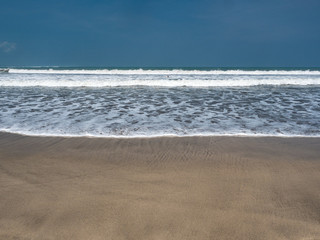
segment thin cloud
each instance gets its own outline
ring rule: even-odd
[[[16,44],[11,42],[3,41],[5,42],[0,42],[0,48],[2,51],[7,53],[15,50],[16,48]]]

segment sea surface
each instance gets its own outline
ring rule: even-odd
[[[134,68],[92,68],[31,67],[27,68],[11,68],[9,73],[0,73],[0,131],[31,135],[60,136],[129,137],[216,135],[284,136],[320,136],[320,69],[314,68],[309,69],[305,68],[298,69],[288,68],[279,69],[271,68],[260,69],[196,68],[163,69],[157,68],[142,69]]]

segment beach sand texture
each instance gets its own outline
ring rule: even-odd
[[[14,240],[23,239],[49,240],[54,239],[149,239],[305,239],[320,239],[320,138],[230,137],[176,137],[120,139],[37,137],[0,133],[0,239]]]

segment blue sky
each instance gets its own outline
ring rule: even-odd
[[[176,0],[148,0],[67,0],[63,1],[12,0],[1,1],[0,16],[0,66],[93,66],[174,67],[185,66],[224,67],[320,67],[320,1],[316,0],[241,0]]]

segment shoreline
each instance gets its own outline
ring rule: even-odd
[[[101,139],[143,139],[166,138],[203,138],[201,137],[210,138],[220,137],[235,138],[290,138],[297,138],[306,139],[310,138],[315,139],[320,139],[320,135],[280,135],[258,134],[241,134],[243,133],[235,134],[205,134],[183,135],[170,134],[154,135],[132,135],[134,136],[126,135],[65,135],[61,134],[61,135],[50,134],[44,135],[46,134],[31,134],[27,133],[13,132],[2,130],[0,130],[0,135],[3,134],[16,135],[29,137],[58,138],[78,138]]]
[[[106,239],[207,239],[320,239],[320,233],[320,138],[244,137],[219,136],[213,137],[178,137],[132,138],[49,137],[28,136],[1,132],[0,137],[0,239]]]

